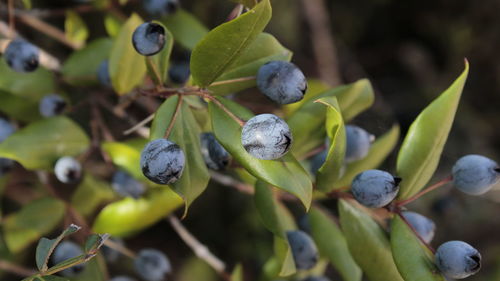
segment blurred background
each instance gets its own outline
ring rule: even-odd
[[[266,30],[294,53],[292,61],[300,67],[308,77],[321,79],[333,86],[367,78],[372,82],[377,94],[375,106],[352,121],[378,136],[388,130],[394,122],[399,123],[402,129],[401,140],[411,123],[421,110],[450,85],[464,68],[464,57],[470,62],[470,71],[454,124],[433,182],[448,176],[455,161],[465,154],[481,154],[500,161],[500,34],[500,1],[490,0],[477,1],[453,0],[416,1],[372,0],[272,0],[273,18]],[[271,234],[263,228],[250,197],[228,188],[212,184],[191,208],[189,215],[184,221],[185,226],[231,267],[242,260],[248,280],[257,280],[263,264],[272,253]],[[483,255],[483,271],[467,280],[500,281],[500,186],[481,197],[465,196],[447,185],[415,202],[408,207],[433,219],[438,227],[432,246],[436,247],[447,240],[463,240],[476,247]],[[196,259],[167,223],[163,221],[137,236],[127,240],[128,248],[156,247],[166,252],[174,264],[175,280],[189,281],[204,275],[203,281],[218,280],[216,275],[208,266]],[[227,0],[180,0],[183,7],[194,14],[210,29],[225,21],[236,4]],[[69,49],[22,23],[17,23],[19,32],[63,60],[71,53]],[[236,97],[257,113],[272,110],[273,105],[257,96],[253,88]],[[102,21],[103,12],[86,12],[81,15],[91,29],[89,41],[106,35]],[[79,4],[64,0],[33,1],[34,7],[46,9],[70,7]],[[43,20],[63,29],[64,17],[53,16]],[[137,0],[124,7],[124,13],[135,11],[144,14]],[[385,170],[394,172],[396,152],[382,165]],[[185,56],[185,51],[176,45],[175,55]],[[335,200],[324,203],[335,213]],[[329,275],[335,278],[335,272],[329,268]],[[117,124],[113,128],[122,129],[123,125]],[[110,272],[122,270],[112,267]],[[301,210],[296,209],[299,218]]]

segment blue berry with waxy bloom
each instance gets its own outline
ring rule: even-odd
[[[165,254],[160,251],[153,249],[148,248],[140,251],[134,260],[134,266],[137,273],[141,278],[147,281],[159,281],[164,280],[166,274],[171,272],[171,265],[169,260]]]
[[[21,73],[34,71],[38,68],[39,64],[39,50],[37,47],[26,41],[21,39],[15,39],[10,42],[5,51],[4,56],[5,59],[10,68],[17,72],[21,72]]]
[[[109,61],[107,60],[105,60],[100,63],[97,73],[98,79],[101,84],[101,85],[109,87],[113,86],[112,85],[111,78],[109,72]]]
[[[215,170],[221,170],[225,169],[228,165],[231,159],[230,155],[220,143],[218,142],[213,133],[208,132],[200,134],[201,151],[204,161],[208,168]]]
[[[355,199],[363,205],[372,208],[377,208],[385,206],[391,202],[396,196],[399,190],[399,184],[401,180],[400,178],[394,177],[390,174],[384,171],[378,170],[367,170],[357,175],[352,182],[351,189]]]
[[[417,213],[409,211],[403,211],[402,214],[406,220],[415,230],[422,240],[429,244],[432,240],[434,236],[436,227],[435,223],[433,221],[426,217]]]
[[[84,254],[80,246],[74,242],[68,241],[64,241],[59,243],[55,249],[51,257],[53,265],[55,265],[64,261]],[[72,277],[82,272],[84,268],[84,264],[78,264],[80,265],[73,266],[64,270],[59,273],[64,276],[68,277]]]
[[[79,181],[81,177],[82,173],[82,169],[81,165],[77,160],[72,157],[67,156],[59,159],[56,163],[54,168],[54,172],[57,179],[61,182],[67,184],[73,184]]]
[[[464,193],[472,195],[482,195],[491,189],[500,179],[500,166],[494,161],[486,157],[480,155],[476,155],[468,155],[461,158],[456,162],[452,169],[453,182],[454,186]]]
[[[144,0],[143,3],[144,9],[149,13],[153,15],[166,16],[174,13],[178,10],[179,6],[179,1],[177,0]]]
[[[462,279],[470,276],[478,272],[481,267],[481,255],[477,250],[465,242],[459,241],[450,241],[441,245],[437,250],[435,256],[435,261],[438,268],[442,274],[449,278],[458,279]]]
[[[363,159],[368,153],[372,143],[375,137],[369,133],[365,130],[357,126],[351,125],[345,125],[346,133],[346,142],[345,161],[349,163],[352,162]]]
[[[2,118],[0,118],[0,143],[4,141],[6,139],[16,131],[15,127],[8,121]]]
[[[45,117],[50,117],[54,116],[59,115],[64,112],[65,108],[66,110],[67,103],[60,95],[54,94],[49,94],[51,95],[47,95],[42,98],[39,104],[39,110],[41,115]]]
[[[308,278],[301,280],[304,281],[331,281],[330,279],[324,276],[311,276],[307,277]]]
[[[190,74],[190,66],[189,62],[175,63],[174,61],[169,68],[168,74],[170,81],[176,84],[184,84],[189,80]]]
[[[167,185],[176,182],[182,175],[183,170],[185,166],[185,155],[181,148],[173,142],[165,139],[158,139],[150,142],[145,146],[141,154],[141,158],[140,163],[143,174],[154,183]]]
[[[285,155],[289,150],[293,141],[292,135],[289,127],[287,123],[279,117],[272,114],[261,114],[256,116],[255,116],[246,122],[242,129],[241,137],[243,146],[248,153],[254,157],[264,160],[270,160],[277,159]]]
[[[112,181],[112,188],[119,194],[125,197],[131,197],[137,199],[145,192],[145,188],[144,184],[132,177],[131,175],[124,171],[116,171],[113,176]]]
[[[128,276],[116,276],[109,280],[110,281],[137,281],[137,280]]]
[[[271,61],[261,66],[258,71],[256,79],[257,86],[262,93],[275,102],[282,105],[296,102],[302,100],[307,89],[307,82],[305,76],[299,68],[290,62],[282,61]]]
[[[289,244],[291,248],[296,268],[302,270],[307,270],[313,268],[317,263],[319,259],[319,255],[317,247],[315,243],[311,237],[306,233],[302,231],[298,230],[296,231],[287,231],[286,233]]]
[[[146,22],[137,27],[132,36],[132,43],[136,51],[140,54],[146,56],[151,56],[156,54],[160,52],[163,48],[165,44],[165,31],[164,27],[159,24],[151,22]]]

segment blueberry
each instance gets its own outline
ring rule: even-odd
[[[465,242],[459,241],[450,241],[443,244],[437,249],[435,257],[436,264],[440,271],[447,277],[457,279],[462,279],[477,273],[481,267],[481,255],[477,250]]]
[[[77,160],[72,157],[67,156],[59,159],[56,163],[54,168],[54,172],[57,179],[63,183],[69,184],[73,184],[77,182],[81,178],[82,170],[81,164]]]
[[[500,166],[495,161],[480,155],[468,155],[459,159],[455,164],[452,169],[453,180],[454,186],[464,193],[472,195],[480,195],[485,193],[491,189],[493,185],[500,180]]]
[[[181,63],[173,63],[170,65],[168,73],[170,81],[176,84],[184,84],[189,80],[190,74],[190,66],[189,62],[183,62]]]
[[[58,115],[64,112],[65,109],[67,105],[67,102],[60,96],[56,94],[49,94],[51,95],[47,95],[42,98],[39,104],[39,110],[41,115],[45,117],[50,117]]]
[[[140,164],[144,175],[152,181],[158,184],[171,184],[178,180],[182,175],[185,164],[185,155],[181,148],[175,143],[165,139],[158,139],[150,142],[146,145],[141,154]]]
[[[293,64],[285,61],[272,61],[265,64],[259,68],[256,79],[259,90],[269,98],[275,102],[282,105],[296,102],[302,100],[307,88],[307,82],[305,77],[301,70]]]
[[[109,61],[107,60],[105,60],[100,63],[97,73],[98,79],[99,81],[103,86],[110,87],[112,86],[111,80],[109,72]]]
[[[291,132],[286,122],[277,116],[270,114],[261,114],[249,119],[243,127],[241,136],[242,140],[242,145],[249,154],[259,159],[270,160],[279,158],[285,155],[290,148],[293,140]]]
[[[166,274],[171,272],[171,265],[167,256],[160,251],[153,249],[148,248],[140,251],[134,261],[135,270],[142,279],[149,281],[159,281],[164,280],[164,277]]]
[[[118,171],[114,173],[112,180],[112,188],[119,194],[125,197],[131,197],[136,199],[140,197],[145,191],[145,186],[126,172],[122,171]]]
[[[311,276],[307,277],[308,278],[301,280],[304,281],[331,281],[330,279],[324,276]]]
[[[287,231],[286,235],[291,248],[296,268],[302,270],[307,270],[313,268],[319,260],[319,255],[318,250],[315,243],[311,237],[306,233],[302,231],[298,230],[296,231]]]
[[[213,133],[202,133],[200,136],[201,150],[204,161],[208,168],[215,170],[222,170],[229,164],[231,157],[221,144],[217,141]]]
[[[146,0],[143,2],[144,8],[149,14],[156,15],[164,16],[175,13],[179,7],[179,1],[177,0]]]
[[[12,134],[16,131],[15,127],[9,122],[6,120],[2,118],[0,118],[0,143],[4,141],[6,139]]]
[[[126,276],[116,276],[109,280],[110,281],[135,281],[137,280],[130,277]]]
[[[106,261],[113,263],[117,261],[121,254],[117,251],[105,245],[103,245],[100,250]],[[109,238],[109,240],[110,240],[116,244],[123,246],[125,245],[123,240],[119,238],[113,237]]]
[[[151,56],[156,54],[160,52],[163,48],[165,44],[165,29],[161,25],[151,22],[146,22],[137,27],[133,34],[132,38],[132,42],[134,47],[139,54],[146,56]]]
[[[35,46],[28,42],[21,39],[15,39],[10,42],[5,51],[4,56],[5,59],[10,68],[17,72],[30,72],[34,71],[38,68],[39,62],[39,49]]]
[[[415,230],[422,239],[424,241],[427,243],[430,243],[434,237],[436,226],[434,222],[428,218],[424,216],[414,212],[408,211],[404,211],[402,214],[406,220]]]
[[[399,183],[401,179],[393,176],[385,171],[377,170],[367,170],[357,175],[352,182],[351,189],[356,200],[363,205],[372,208],[377,208],[382,207],[390,203],[396,196],[399,190]]]
[[[375,137],[363,129],[357,126],[350,125],[346,125],[346,142],[345,161],[349,163],[362,159],[368,154],[371,144]]]
[[[321,167],[325,162],[328,155],[328,149],[326,149],[314,155],[314,156],[310,158],[310,170],[312,174],[316,174]]]
[[[63,241],[56,247],[51,257],[53,265],[55,265],[64,261],[84,254],[80,246],[73,242],[69,241]],[[79,265],[68,268],[60,272],[62,276],[70,277],[74,276],[83,271],[84,267],[84,264],[79,264]]]

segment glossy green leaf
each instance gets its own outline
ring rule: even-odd
[[[318,171],[316,177],[316,188],[321,191],[328,192],[335,188],[335,183],[340,176],[343,167],[346,145],[346,133],[344,124],[338,103],[336,97],[327,97],[316,101],[327,106],[325,129],[327,133],[330,145],[328,149],[327,157],[325,161]]]
[[[38,107],[38,102],[29,100],[20,96],[14,95],[0,90],[0,112],[1,112],[9,116],[10,118],[24,122],[30,122],[35,121],[41,118]]]
[[[112,189],[109,183],[95,178],[89,174],[85,174],[83,181],[79,185],[77,189],[73,194],[71,198],[71,205],[75,208],[78,213],[86,217],[93,215],[97,208],[104,204],[104,203],[109,202],[116,198],[116,194]]]
[[[52,198],[49,197],[33,201],[26,205],[19,211],[6,217],[3,223],[4,229],[5,240],[10,251],[15,254],[20,252],[37,240],[42,236],[47,234],[57,227],[64,217],[65,207],[63,202]]]
[[[244,281],[243,268],[241,264],[237,264],[233,270],[231,274],[230,280],[233,281]]]
[[[440,273],[434,263],[434,256],[430,250],[424,245],[422,243],[407,224],[403,220],[400,216],[395,215],[391,223],[391,244],[394,260],[401,275],[405,281],[447,281]]]
[[[324,143],[325,138],[324,125],[326,118],[326,106],[314,102],[314,100],[310,100],[306,102],[289,117],[287,121],[292,131],[294,138],[294,146],[292,146],[292,151],[296,157],[302,157],[308,152]],[[373,90],[369,81],[364,78],[354,83],[332,89],[317,95],[317,99],[328,97],[336,97],[339,104],[344,121],[347,122],[355,116],[372,105],[374,97]]]
[[[50,239],[43,237],[40,239],[36,249],[36,264],[38,269],[42,272],[46,271],[48,268],[48,262],[51,255],[53,251],[60,242],[66,237],[80,230],[79,226],[72,224],[66,228],[58,237],[54,239]]]
[[[67,10],[66,14],[65,25],[65,34],[68,39],[73,42],[81,44],[85,42],[88,37],[89,33],[88,29],[85,23],[82,19],[76,12],[71,10]]]
[[[466,62],[465,69],[453,84],[420,113],[410,127],[399,152],[397,161],[396,174],[402,178],[398,199],[406,199],[417,193],[426,185],[433,175],[437,167],[445,144],[452,125],[461,95],[469,70],[468,62]]]
[[[256,38],[241,54],[235,61],[216,81],[223,81],[246,77],[256,76],[259,68],[264,64],[270,61],[280,60],[289,61],[292,56],[292,52],[281,45],[274,36],[266,33],[261,33]],[[219,95],[223,95],[237,92],[256,86],[256,80],[252,78],[252,80],[226,84],[222,85],[209,87],[210,90]]]
[[[22,164],[25,168],[33,170],[36,169],[51,169],[59,157],[66,156],[75,156],[85,151],[88,147],[90,142],[86,134],[75,122],[68,118],[63,116],[59,116],[37,121],[17,131],[0,144],[0,157],[10,158],[15,160]]]
[[[146,65],[144,61],[144,56],[137,53],[132,44],[132,35],[135,30],[144,21],[136,14],[132,14],[132,15],[121,28],[113,43],[109,64],[110,75],[113,87],[118,94],[124,94],[129,92],[136,86],[140,85],[146,72]]]
[[[115,165],[124,170],[135,178],[140,179],[146,181],[147,179],[143,174],[140,167],[140,155],[143,148],[147,143],[147,140],[138,140],[139,145],[134,146],[129,142],[104,142],[102,145],[102,149],[108,154]]]
[[[399,125],[394,125],[388,132],[377,138],[375,142],[372,144],[368,154],[363,159],[347,164],[345,171],[341,178],[335,182],[335,188],[342,188],[346,187],[350,185],[355,176],[363,171],[376,168],[381,164],[393,150],[397,143],[399,139],[400,132]]]
[[[149,57],[150,61],[146,56],[146,64],[148,69],[148,73],[155,83],[163,85],[167,78],[168,71],[169,65],[169,61],[173,46],[174,40],[173,42],[173,37],[169,30],[160,22],[154,22],[158,24],[165,28],[165,43],[164,47],[161,52],[153,56]],[[157,81],[157,75],[159,75],[160,81]]]
[[[208,170],[201,154],[200,135],[201,131],[190,109],[187,104],[183,102],[172,130],[168,139],[178,144],[185,153],[185,166],[181,178],[170,186],[185,200],[185,214],[191,204],[207,187],[210,177]],[[170,123],[179,97],[175,96],[166,100],[157,111],[151,128],[150,139],[153,140],[163,138],[166,130]]]
[[[191,71],[195,84],[204,87],[208,86],[219,77],[220,77],[263,30],[271,18],[271,6],[269,0],[263,0],[251,10],[231,21],[222,24],[211,31],[197,44],[192,53],[191,60]]]
[[[329,85],[317,79],[307,79],[307,89],[303,99],[297,102],[285,105],[282,107],[286,117],[290,116],[306,102],[312,100],[317,100],[318,96],[328,90],[330,87]]]
[[[212,103],[209,103],[209,110],[212,122],[212,127],[215,135],[218,140],[233,157],[250,173],[254,176],[268,183],[292,194],[298,197],[307,210],[311,204],[312,192],[312,183],[308,173],[294,157],[290,152],[280,159],[274,160],[260,160],[248,154],[241,143],[241,128],[239,124],[228,116],[222,109]],[[239,117],[248,120],[254,115],[243,107],[222,97],[217,99]]]
[[[39,66],[36,71],[28,73],[19,73],[14,71],[9,68],[4,59],[0,59],[0,89],[8,92],[14,95],[36,102],[46,94],[54,93],[56,89],[55,77],[53,73]]]
[[[64,80],[72,85],[78,86],[81,85],[97,84],[98,80],[97,75],[99,67],[102,61],[106,60],[109,58],[113,42],[110,38],[101,38],[93,41],[80,50],[73,52],[65,62],[61,70]]]
[[[388,238],[383,229],[366,213],[344,200],[339,200],[339,207],[340,223],[350,251],[354,259],[368,279],[372,281],[405,281],[400,275],[394,263]]]
[[[340,274],[345,281],[360,281],[363,273],[354,260],[348,248],[347,241],[334,218],[322,210],[314,206],[309,213],[308,217],[311,230],[311,234],[318,247],[321,256],[327,258]]]
[[[120,18],[113,14],[110,13],[105,16],[104,20],[104,24],[106,31],[110,37],[116,37],[118,34],[122,25],[124,24],[124,21]]]
[[[187,11],[183,9],[179,9],[173,14],[163,18],[162,21],[165,25],[172,33],[175,41],[184,47],[190,50],[194,49],[197,43],[208,33],[208,29],[194,16]]]
[[[108,205],[100,212],[95,221],[92,230],[97,233],[108,233],[113,236],[122,237],[129,236],[146,228],[157,222],[178,208],[183,204],[182,198],[169,188],[164,187],[152,189],[145,195],[136,200],[132,198],[126,198]]]

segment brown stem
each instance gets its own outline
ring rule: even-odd
[[[162,86],[162,79],[156,64],[153,60],[151,56],[147,56],[146,59],[147,63],[151,69],[153,73],[154,77],[152,77],[152,79],[155,83],[157,91],[161,90]]]
[[[104,241],[104,245],[132,259],[135,259],[136,255],[137,254],[133,251],[117,243],[110,239],[108,239]]]
[[[433,253],[435,253],[435,250],[427,243],[426,243],[418,233],[414,227],[409,223],[403,215],[401,211],[399,209],[396,213],[405,223],[412,231],[415,235],[420,241],[423,244]]]
[[[323,151],[328,148],[326,145],[322,145],[308,152],[299,159],[300,160],[308,159],[308,158],[317,154]]]
[[[201,91],[194,93],[194,94],[202,97],[208,99],[216,105],[221,109],[231,118],[241,126],[241,127],[245,125],[245,121],[244,121],[238,117],[220,102],[218,99],[211,95]]]
[[[14,8],[14,0],[8,0],[8,11],[9,27],[11,35],[12,37],[15,32],[15,20],[14,15],[15,17]]]
[[[250,76],[246,77],[243,77],[234,79],[218,81],[217,82],[213,82],[209,87],[224,85],[229,84],[241,82],[251,81],[256,79],[256,77],[254,76]]]
[[[396,203],[397,206],[400,207],[404,206],[414,201],[427,193],[436,189],[452,181],[453,179],[451,175],[444,179],[428,187],[420,192],[409,198],[405,200],[397,202]]]
[[[168,139],[174,126],[180,110],[182,103],[182,99],[183,99],[182,95],[178,95],[178,100],[176,105],[175,110],[173,114],[168,127],[166,131],[165,130],[164,138],[167,139]]]
[[[148,123],[152,121],[154,119],[155,115],[154,113],[152,114],[151,114],[147,117],[132,127],[123,132],[124,135],[129,135],[137,131],[138,131]]]
[[[36,271],[31,269],[25,268],[19,265],[17,265],[5,260],[0,260],[0,270],[8,272],[16,275],[22,277],[26,277],[34,275],[37,273]]]

